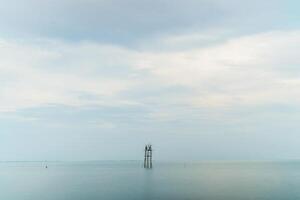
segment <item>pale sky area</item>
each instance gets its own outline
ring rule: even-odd
[[[154,160],[223,160],[300,159],[300,2],[295,0],[146,0],[0,0],[0,161],[43,160],[134,160],[143,159],[143,148],[146,143],[154,144]]]

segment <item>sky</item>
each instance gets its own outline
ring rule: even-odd
[[[255,160],[300,159],[300,57],[300,26],[299,1],[295,0],[153,0],[0,0],[0,161],[127,160],[143,160],[143,146],[149,142],[154,146],[154,160]]]

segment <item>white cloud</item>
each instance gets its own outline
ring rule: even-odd
[[[147,88],[166,88],[170,86],[185,88],[189,91],[183,94],[172,94],[172,98],[162,100],[166,102],[177,102],[192,106],[209,107],[231,107],[237,105],[251,105],[277,103],[295,104],[299,102],[300,94],[299,89],[300,60],[297,54],[300,50],[300,31],[286,31],[284,32],[272,32],[235,38],[206,47],[198,47],[192,46],[179,51],[157,51],[149,50],[145,47],[141,52],[120,47],[88,42],[71,43],[49,40],[21,41],[1,40],[0,45],[0,111],[13,111],[19,109],[50,104],[61,104],[74,106],[97,105],[119,105],[141,103],[150,103],[142,98],[131,97],[123,94],[132,91],[143,94],[147,93]],[[187,41],[187,46],[194,40],[199,41],[196,35],[185,35],[181,36],[171,37],[168,43],[178,42],[182,45]],[[151,101],[161,102],[163,95],[168,96],[167,92],[161,95],[154,95]]]
[[[121,52],[127,52],[115,47],[107,46],[95,45],[87,43],[81,43],[74,45],[56,41],[43,41],[28,43],[20,41],[2,41],[0,44],[0,79],[1,83],[0,90],[0,111],[13,111],[17,109],[37,106],[41,106],[47,104],[61,104],[77,106],[89,104],[112,104],[116,103],[120,104],[125,103],[129,103],[124,100],[116,98],[119,93],[129,88],[135,82],[125,77],[121,77],[107,76],[101,73],[101,69],[103,70],[113,68],[122,63],[118,61],[118,57],[127,58]],[[81,98],[85,95],[92,98]]]
[[[297,103],[300,96],[298,74],[300,71],[300,60],[297,54],[300,49],[300,31],[288,31],[280,32],[278,31],[235,38],[219,44],[209,47],[197,48],[193,47],[190,49],[177,52],[169,52],[147,53],[142,54],[136,65],[141,69],[148,70],[155,76],[160,79],[161,83],[167,85],[178,85],[193,89],[194,93],[185,98],[190,103],[197,106],[215,106],[219,107],[250,104],[251,105],[269,103]],[[193,35],[191,39],[195,39],[195,35]]]

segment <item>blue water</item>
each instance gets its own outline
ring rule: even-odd
[[[141,168],[142,163],[133,161],[122,161],[118,162],[51,162],[47,163],[39,162],[4,162],[0,163],[0,199],[7,200],[120,200],[141,200],[145,199],[157,200],[164,199],[181,200],[185,199],[196,200],[202,199],[206,200],[233,200],[237,199],[270,200],[290,200],[300,199],[300,162],[209,162],[187,163],[154,163],[154,168],[150,170]],[[48,170],[44,167],[48,164]]]

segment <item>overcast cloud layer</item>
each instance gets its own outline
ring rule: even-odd
[[[300,27],[297,21],[300,17],[293,8],[299,4],[295,1],[274,1],[270,2],[221,0],[205,1],[171,1],[167,0],[151,1],[88,0],[38,1],[32,0],[16,2],[12,0],[0,8],[0,118],[1,136],[0,147],[1,151],[0,160],[64,160],[141,159],[143,146],[147,142],[153,143],[157,153],[157,159],[181,160],[186,159],[198,160],[205,159],[296,159],[300,153],[299,117],[300,101],[300,60],[298,54],[300,50]],[[172,146],[179,150],[178,157],[173,157]]]

